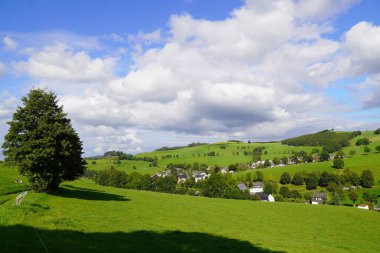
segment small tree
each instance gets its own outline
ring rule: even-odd
[[[354,205],[355,203],[356,202],[358,198],[358,194],[356,190],[350,190],[348,194],[349,199],[353,202]]]
[[[320,162],[327,161],[328,161],[330,156],[328,152],[327,151],[323,151],[320,153],[319,160]]]
[[[317,174],[315,173],[311,173],[307,175],[306,180],[306,189],[308,190],[312,190],[317,188],[318,186],[318,182],[319,178]]]
[[[284,198],[288,198],[289,196],[289,192],[290,194],[289,188],[286,186],[281,186],[279,191],[279,195],[280,193]]]
[[[333,198],[332,203],[333,205],[337,205],[340,206],[341,204],[341,199],[338,193],[339,192],[334,192],[333,194]]]
[[[375,193],[371,193],[367,191],[364,191],[363,194],[363,198],[364,200],[372,203],[376,203],[377,201],[377,194]]]
[[[371,188],[374,184],[374,176],[372,172],[372,171],[367,169],[367,170],[362,171],[360,178],[360,185],[365,188]]]
[[[264,181],[264,176],[262,171],[256,171],[255,174],[255,179],[254,177],[255,181]]]
[[[375,148],[378,154],[379,152],[380,154],[380,146],[376,146]]]
[[[367,146],[365,146],[364,151],[366,154],[370,153],[371,151],[371,149]]]
[[[278,187],[276,183],[268,181],[269,182],[265,182],[263,192],[269,194],[273,194],[277,193],[277,189]]]
[[[334,157],[333,163],[333,167],[337,169],[342,169],[344,166],[344,162],[342,158],[338,157],[336,157],[335,159]]]
[[[353,156],[357,153],[356,152],[355,150],[350,150],[349,154],[351,155],[349,156]]]
[[[291,183],[291,177],[289,173],[288,172],[284,172],[281,176],[280,179],[280,183],[284,185]]]
[[[5,137],[5,141],[2,146],[6,160],[12,162],[18,167],[21,174],[27,176],[33,188],[38,191],[46,191],[58,189],[60,183],[65,180],[74,180],[84,174],[85,168],[85,160],[81,157],[82,153],[82,144],[78,135],[72,127],[66,113],[63,112],[63,107],[58,105],[56,94],[39,89],[32,89],[27,96],[22,98],[23,105],[19,107],[13,115],[12,121],[8,122],[10,126],[9,130]]]
[[[301,172],[297,172],[293,177],[292,181],[290,182],[294,185],[302,185],[304,180],[303,175]]]
[[[271,164],[269,160],[270,159],[266,159],[264,163],[264,167],[267,168],[271,166]]]

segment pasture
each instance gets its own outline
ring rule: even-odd
[[[29,193],[20,206],[15,205],[13,199],[0,205],[0,237],[2,241],[0,246],[2,252],[44,252],[44,244],[49,252],[202,252],[348,252],[378,252],[378,243],[380,224],[379,213],[355,208],[284,203],[267,203],[255,201],[216,199],[120,189],[99,186],[88,180],[83,179],[78,181],[63,184],[57,193],[52,194],[40,193]]]

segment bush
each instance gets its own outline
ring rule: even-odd
[[[291,181],[291,177],[289,173],[288,172],[284,172],[281,176],[280,181],[281,184],[285,185],[290,183]]]
[[[293,178],[291,182],[294,185],[303,185],[304,177],[303,179],[303,174],[301,172],[297,172],[293,177]]]
[[[290,193],[290,191],[288,187],[286,186],[282,186],[279,191],[279,195],[280,193],[284,198],[288,198]]]
[[[360,185],[365,188],[371,188],[374,184],[374,176],[371,170],[364,170],[361,175],[360,178]]]
[[[275,194],[274,197],[275,201],[278,202],[283,202],[285,200],[283,196],[279,194]]]
[[[356,142],[356,146],[369,145],[370,142],[368,138],[360,138],[362,139],[358,139]]]
[[[318,182],[319,178],[317,174],[315,173],[309,173],[306,178],[306,189],[308,190],[312,190],[317,188],[318,186]]]
[[[333,168],[340,169],[342,169],[344,166],[344,162],[342,158],[338,157],[336,158],[334,158],[333,163]]]

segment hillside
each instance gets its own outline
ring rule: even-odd
[[[361,131],[349,132],[336,132],[329,130],[325,130],[313,134],[309,134],[283,140],[280,143],[293,146],[322,146],[329,149],[331,153],[332,152],[337,150],[342,147],[346,147],[350,145],[350,140],[355,137],[361,134]]]
[[[98,186],[87,180],[65,183],[58,192],[53,195],[42,193],[29,193],[20,207],[15,206],[13,198],[0,205],[0,237],[2,241],[0,246],[2,252],[45,252],[38,235],[50,252],[209,252],[362,252],[365,244],[365,252],[378,252],[378,238],[380,226],[379,213],[360,210],[353,208],[283,203],[269,203],[185,196],[139,191],[135,191]]]

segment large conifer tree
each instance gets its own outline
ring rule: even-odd
[[[74,180],[83,174],[85,170],[85,162],[82,156],[82,144],[78,135],[73,128],[67,114],[63,112],[63,107],[57,104],[57,98],[54,93],[40,89],[32,89],[27,96],[22,98],[23,105],[18,107],[13,116],[13,119],[8,123],[10,127],[8,132],[5,137],[5,141],[2,146],[4,156],[6,156],[6,160],[12,163],[18,167],[21,174],[27,176],[34,189],[38,191],[48,191],[57,189],[62,181],[67,180]]]

